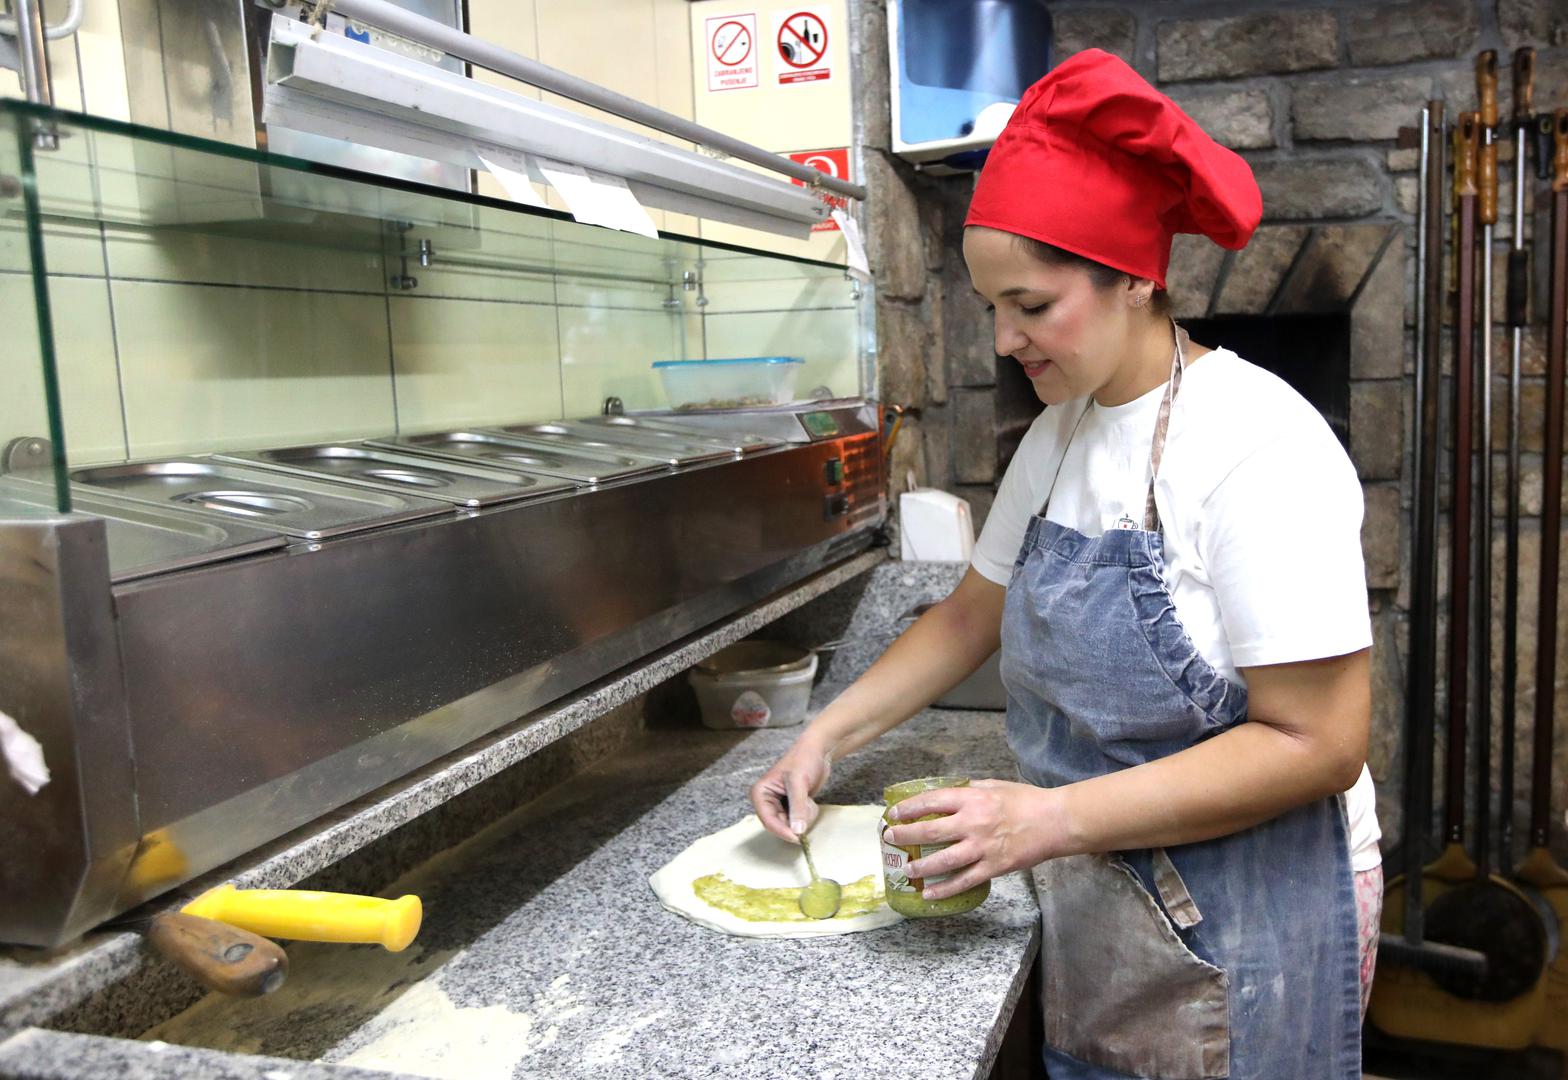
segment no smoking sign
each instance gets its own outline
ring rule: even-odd
[[[706,19],[706,58],[709,92],[758,87],[760,83],[755,13],[748,13]]]
[[[795,85],[829,80],[832,76],[831,39],[829,31],[829,9],[825,7],[789,8],[775,16],[775,46],[779,85]]]

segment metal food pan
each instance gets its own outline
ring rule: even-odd
[[[673,467],[678,467],[734,458],[738,454],[728,447],[681,440],[673,437],[659,438],[639,437],[636,433],[603,426],[563,420],[505,425],[491,429],[510,435],[546,442],[570,450],[574,447],[585,447],[599,451],[621,452],[660,460]]]
[[[601,454],[589,451],[571,451],[549,444],[537,444],[525,439],[481,429],[402,436],[386,440],[372,440],[369,445],[436,455],[521,469],[531,472],[592,484],[665,471],[668,465],[656,459],[618,454]]]
[[[629,436],[652,440],[674,440],[723,448],[733,453],[748,453],[783,445],[783,440],[756,433],[738,433],[708,430],[699,427],[650,417],[616,415],[610,416],[583,417],[576,422],[605,428]]]
[[[318,540],[364,529],[451,513],[447,503],[308,478],[206,457],[193,457],[74,469],[70,480],[91,492],[218,520],[248,522],[301,539]]]
[[[337,482],[385,491],[390,490],[475,508],[573,490],[575,484],[561,479],[384,449],[360,443],[344,443],[303,446],[218,455],[219,459],[282,471],[292,475],[323,476]]]
[[[286,536],[247,525],[209,520],[155,506],[115,499],[74,485],[72,492],[72,511],[104,519],[111,581],[119,583],[166,572],[281,548],[288,542]],[[36,482],[19,476],[0,479],[0,504],[12,501],[28,506],[54,508],[54,483]]]

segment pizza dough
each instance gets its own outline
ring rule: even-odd
[[[750,815],[720,831],[698,839],[649,878],[651,886],[664,907],[707,928],[745,937],[811,937],[877,929],[903,919],[883,902],[869,913],[820,920],[752,921],[712,905],[697,895],[693,882],[718,873],[734,883],[755,889],[803,888],[811,879],[800,847],[767,833],[755,815]],[[810,834],[812,850],[819,874],[847,885],[870,876],[881,892],[881,852],[879,839],[883,806],[823,806]]]

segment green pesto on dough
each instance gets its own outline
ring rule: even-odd
[[[802,912],[812,919],[823,919],[830,918],[837,913],[841,903],[841,887],[837,882],[830,879],[816,879],[803,888],[799,896],[799,905]]]
[[[731,881],[721,873],[697,878],[692,884],[696,895],[706,903],[746,921],[761,922],[815,922],[801,910],[801,887],[754,888]],[[834,918],[843,919],[871,913],[883,904],[883,895],[878,875],[869,875],[843,886],[839,909]]]

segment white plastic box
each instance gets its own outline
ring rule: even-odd
[[[934,489],[914,489],[901,494],[899,502],[901,549],[901,559],[908,560],[967,562],[971,559],[974,545],[974,533],[970,508],[967,501],[946,492]]]
[[[764,728],[794,726],[804,722],[819,660],[814,651],[767,641],[742,641],[719,651],[693,668],[688,676],[700,703],[702,724],[711,729]]]
[[[805,360],[792,357],[756,357],[706,360],[657,361],[651,366],[660,374],[671,408],[683,411],[741,408],[786,404],[794,400],[795,384]]]

